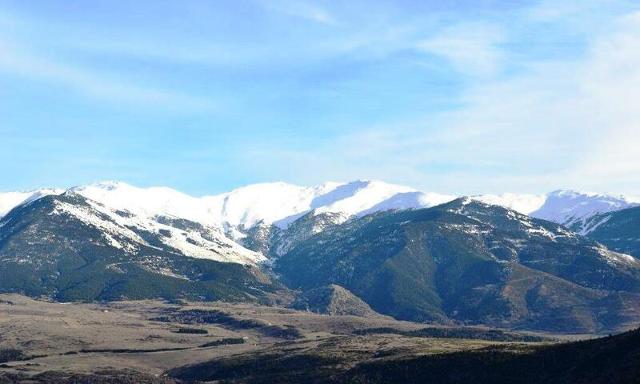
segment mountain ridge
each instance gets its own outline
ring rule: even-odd
[[[590,332],[619,326],[637,317],[640,309],[640,261],[630,256],[616,253],[557,224],[529,217],[499,206],[488,205],[469,198],[461,198],[436,207],[395,212],[382,212],[352,220],[304,240],[275,261],[276,271],[290,288],[304,291],[331,284],[341,285],[368,303],[375,311],[401,319],[416,321],[467,321],[495,326],[558,330],[580,329]],[[624,314],[624,307],[632,312]]]
[[[167,187],[140,188],[119,181],[107,181],[74,187],[68,189],[115,209],[124,209],[149,217],[156,215],[173,216],[224,229],[232,239],[242,238],[247,230],[261,224],[273,225],[284,230],[298,218],[310,212],[321,213],[339,213],[347,216],[361,216],[380,211],[425,208],[448,202],[460,196],[418,191],[414,188],[372,180],[357,180],[350,182],[328,182],[315,186],[307,187],[281,182],[251,184],[225,193],[195,197]],[[639,205],[636,201],[628,197],[566,190],[558,190],[550,193],[537,195],[506,193],[499,195],[475,195],[470,197],[483,202],[507,207],[524,214],[562,224],[584,235],[590,229],[585,225],[593,216]],[[12,208],[30,199],[50,194],[60,194],[66,190],[43,189],[30,192],[14,192],[0,193],[0,218]]]
[[[50,195],[17,207],[0,220],[0,289],[4,292],[17,292],[37,297],[43,296],[60,301],[113,300],[151,298],[234,299],[255,301],[268,298],[272,292],[284,289],[251,262],[241,259],[246,253],[210,228],[203,228],[197,223],[182,221],[178,222],[164,221],[161,217],[151,223],[134,216],[133,221],[126,212],[109,210],[72,191],[57,195]],[[178,243],[168,237],[181,236]],[[193,254],[194,249],[203,254]],[[185,243],[194,248],[183,247]]]
[[[345,302],[355,304],[360,300],[381,314],[414,321],[458,322],[533,329],[594,332],[620,327],[640,316],[640,260],[607,248],[556,223],[527,216],[517,211],[466,197],[428,208],[392,208],[359,215],[316,208],[291,218],[291,223],[283,227],[262,220],[251,228],[224,226],[211,219],[196,198],[165,188],[151,189],[155,196],[147,197],[148,190],[114,183],[80,188],[38,198],[17,206],[0,219],[0,290],[64,299],[83,300],[135,298],[216,298],[246,300],[268,300],[277,289],[285,302],[297,296],[300,302],[338,308]],[[359,182],[333,192],[324,190],[318,204],[324,207],[347,200],[342,206],[362,208],[363,202],[386,201],[397,189],[367,182]],[[416,201],[416,193],[399,191],[401,203]],[[364,191],[365,198],[354,203],[348,200]]]

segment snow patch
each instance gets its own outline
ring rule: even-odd
[[[640,261],[632,256],[612,251],[603,246],[597,246],[593,249],[601,256],[610,264],[620,264],[632,266],[640,266]]]
[[[490,205],[497,205],[517,211],[524,214],[528,214],[542,207],[546,199],[546,195],[523,194],[506,193],[498,195],[493,195],[489,194],[485,195],[478,195],[471,197],[474,199]]]
[[[246,264],[254,264],[264,261],[265,257],[259,253],[248,250],[228,238],[216,227],[202,227],[203,234],[197,230],[176,228],[159,222],[154,218],[125,214],[120,210],[116,211],[100,203],[90,200],[85,200],[89,206],[76,205],[64,202],[56,201],[54,211],[50,214],[60,214],[65,213],[73,216],[88,225],[98,228],[105,238],[106,244],[133,254],[139,250],[140,245],[153,248],[158,248],[145,241],[138,233],[145,232],[155,234],[160,241],[183,255],[196,258],[202,258],[216,261]],[[202,235],[206,234],[206,238]]]
[[[26,192],[12,192],[0,193],[0,219],[15,207],[32,202],[42,197],[50,195],[57,195],[63,193],[63,190],[55,189],[42,189]]]

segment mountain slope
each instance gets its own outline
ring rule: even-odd
[[[638,205],[623,196],[580,192],[568,190],[557,190],[545,195],[515,194],[507,193],[500,195],[479,195],[472,198],[488,204],[499,205],[533,217],[550,221],[561,224],[578,233],[585,234],[590,230],[589,223],[591,218],[599,214],[616,211]]]
[[[317,313],[332,315],[345,315],[360,316],[364,317],[378,315],[370,307],[370,306],[346,289],[338,285],[332,284],[327,286],[316,288],[308,291],[301,294],[292,305],[294,309],[305,310]]]
[[[317,186],[305,187],[280,182],[253,184],[218,195],[195,197],[164,187],[139,188],[120,182],[104,182],[72,188],[71,190],[115,210],[124,209],[142,217],[165,216],[179,217],[205,225],[223,227],[233,236],[241,238],[245,232],[257,225],[274,225],[282,229],[308,212],[325,213],[340,213],[346,216],[362,216],[380,211],[425,208],[451,201],[456,196],[433,193],[423,193],[412,188],[377,181],[359,180],[346,183],[328,182]],[[500,195],[479,195],[472,198],[489,204],[500,205],[528,215],[562,224],[580,232],[589,230],[582,227],[585,220],[597,214],[628,208],[638,204],[624,197],[609,195],[560,190],[541,195],[504,193]],[[61,194],[63,190],[39,190],[31,192],[18,192],[0,193],[0,217],[19,204],[38,197],[50,194]]]
[[[120,182],[105,182],[74,188],[70,190],[98,203],[113,211],[127,211],[136,217],[149,221],[159,216],[184,219],[207,226],[220,228],[227,237],[248,248],[266,255],[277,256],[289,249],[292,244],[315,234],[328,226],[339,224],[354,216],[361,216],[378,211],[417,208],[436,205],[451,200],[453,196],[419,192],[407,187],[376,181],[355,181],[347,183],[326,183],[312,187],[302,187],[285,183],[265,183],[251,185],[218,195],[197,198],[164,187],[139,188]]]
[[[170,188],[162,187],[139,188],[122,182],[107,181],[88,185],[71,188],[70,191],[96,202],[113,211],[126,211],[140,218],[152,218],[158,216],[174,217],[200,223],[204,225],[215,226],[219,224],[212,209],[203,204],[202,199],[190,196]]]
[[[387,349],[389,345],[398,345],[402,337],[396,334],[396,340],[375,343],[373,347],[365,339],[351,340],[344,336],[339,339],[348,341],[341,344],[338,340],[322,343],[311,348],[299,344],[287,350],[270,349],[266,351],[250,352],[175,368],[166,372],[168,376],[187,382],[230,382],[264,384],[280,383],[295,384],[321,383],[336,384],[418,384],[428,383],[449,384],[567,384],[619,384],[638,383],[640,375],[640,331],[636,330],[613,336],[589,340],[538,345],[526,344],[498,344],[451,351],[445,340],[434,338],[423,339],[422,347],[415,347],[405,341],[404,346]],[[367,347],[372,348],[374,353],[367,353]],[[437,350],[427,350],[435,344]],[[465,343],[463,339],[455,343]]]
[[[629,202],[625,197],[597,194],[590,194],[571,191],[556,191],[549,194],[543,206],[536,210],[529,213],[530,216],[555,222],[563,225],[578,233],[586,233],[590,230],[587,222],[590,218],[598,214],[616,211],[634,206],[636,204]]]
[[[59,194],[63,192],[62,190],[50,189],[42,189],[26,192],[10,192],[0,193],[0,218],[7,214],[10,210],[19,205],[38,199],[38,198],[54,194]]]
[[[60,195],[47,196],[17,207],[0,220],[0,290],[7,292],[20,292],[32,296],[44,295],[59,300],[100,300],[129,298],[133,299],[158,297],[171,298],[177,297],[219,299],[261,300],[280,287],[252,264],[263,257],[231,242],[212,228],[206,228],[197,223],[160,217],[154,222],[148,222],[125,211],[113,211],[76,193],[67,192]]]
[[[338,383],[423,383],[426,376],[432,382],[451,384],[463,383],[522,384],[545,383],[561,384],[566,383],[585,384],[638,383],[640,375],[640,329],[621,334],[597,339],[533,348],[529,350],[511,350],[499,347],[454,353],[425,356],[409,356],[393,359],[384,359],[362,363],[332,382]],[[460,368],[452,370],[451,366]]]
[[[530,194],[504,193],[499,195],[494,195],[490,194],[471,196],[474,199],[486,204],[497,205],[510,209],[523,214],[528,215],[542,207],[545,203],[549,195],[543,194],[540,195]]]
[[[434,208],[376,214],[353,220],[305,240],[277,261],[276,270],[292,288],[309,289],[335,283],[344,286],[365,301],[376,311],[402,319],[447,321],[453,320],[504,326],[552,330],[579,330],[590,331],[615,327],[638,317],[640,284],[640,263],[629,256],[615,253],[556,224],[531,218],[501,207],[488,205],[468,199],[460,199]]]
[[[559,225],[465,197],[431,208],[418,208],[442,198],[378,182],[363,181],[344,184],[326,184],[311,190],[283,184],[259,185],[223,196],[221,209],[208,198],[196,198],[165,188],[140,189],[121,183],[105,183],[75,188],[59,194],[35,195],[0,218],[0,290],[65,300],[167,297],[266,300],[282,286],[269,275],[271,266],[290,287],[305,292],[325,292],[323,287],[339,285],[378,312],[399,318],[422,321],[462,322],[558,331],[591,332],[618,328],[640,318],[640,262],[631,256],[610,250]],[[285,205],[284,212],[275,215],[281,205],[262,207],[283,189],[290,192],[276,198]],[[620,227],[613,227],[599,241],[615,240],[615,233],[627,233]],[[631,220],[630,231],[637,227]]]
[[[367,214],[372,207],[381,204],[380,209],[414,208],[435,205],[454,198],[433,193],[425,194],[408,187],[385,183],[380,181],[366,181],[336,183],[330,182],[311,187],[304,187],[280,182],[255,184],[217,195],[200,197],[193,197],[171,189],[162,187],[139,188],[120,182],[105,182],[73,188],[73,191],[113,209],[125,209],[143,216],[165,215],[183,218],[209,225],[215,224],[247,229],[251,228],[260,223],[285,228],[298,218],[312,211],[319,213],[341,213],[347,216]],[[398,201],[395,205],[392,200],[406,193],[416,194],[416,198],[408,205],[406,201]]]
[[[586,223],[589,229],[587,236],[605,245],[610,249],[632,255],[640,259],[640,207],[636,207],[594,216]]]
[[[165,216],[160,214],[153,216],[133,213],[125,208],[119,209],[110,208],[98,202],[84,198],[84,204],[69,204],[61,203],[57,204],[57,211],[69,213],[86,222],[98,227],[108,236],[118,235],[125,238],[134,243],[144,243],[151,236],[155,246],[171,248],[184,255],[192,257],[203,258],[227,262],[235,262],[243,264],[265,261],[262,255],[243,248],[227,238],[217,226],[207,226],[181,217]],[[73,192],[69,192],[65,195],[78,197],[77,201],[82,200],[81,196]]]

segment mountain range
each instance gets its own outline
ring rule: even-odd
[[[0,290],[65,301],[151,298],[250,301],[284,305],[329,313],[379,313],[409,320],[482,324],[501,327],[570,332],[601,332],[625,327],[640,319],[640,235],[639,231],[640,209],[632,198],[557,190],[545,195],[484,195],[465,197],[424,192],[379,181],[356,181],[304,187],[283,183],[255,184],[218,195],[195,197],[164,187],[139,188],[120,182],[104,182],[62,190],[46,189],[30,192],[0,194]]]
[[[346,217],[363,215],[383,210],[426,208],[447,202],[463,196],[419,191],[413,188],[372,180],[360,180],[346,183],[330,182],[309,188],[280,182],[254,184],[216,195],[194,197],[166,187],[138,188],[122,182],[107,181],[68,189],[44,189],[27,192],[0,192],[0,217],[19,204],[48,195],[72,191],[114,209],[124,209],[147,216],[160,215],[180,217],[206,225],[223,226],[233,231],[239,228],[249,229],[259,224],[275,225],[284,228],[301,216],[311,211],[318,213],[340,213]],[[623,196],[579,192],[567,190],[559,190],[546,194],[537,195],[507,193],[499,195],[479,195],[471,197],[489,204],[500,205],[530,216],[555,222],[579,231],[589,231],[588,227],[583,228],[586,221],[594,215],[637,206],[640,200]]]
[[[365,301],[376,311],[406,320],[446,322],[450,320],[514,328],[597,331],[620,325],[635,319],[640,311],[640,261],[628,255],[613,252],[594,241],[572,232],[557,224],[523,215],[511,210],[466,198],[462,198],[433,208],[380,213],[353,220],[301,242],[277,261],[276,270],[289,287],[304,291],[331,284],[343,286]]]

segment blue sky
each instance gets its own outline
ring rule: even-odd
[[[328,180],[379,179],[432,191],[452,193],[542,192],[563,187],[640,195],[640,6],[631,1],[374,1],[322,2],[278,0],[216,1],[0,1],[0,190],[22,190],[45,186],[70,186],[106,179],[122,180],[137,185],[166,185],[194,194],[214,193],[255,182],[280,180],[311,185]]]

